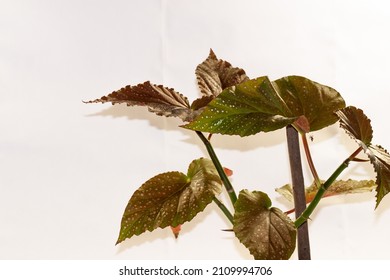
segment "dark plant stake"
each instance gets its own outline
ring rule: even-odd
[[[306,208],[306,199],[304,181],[302,169],[300,152],[299,143],[299,139],[298,132],[290,125],[286,127],[287,140],[291,172],[293,193],[295,209],[295,217],[297,218],[303,213]],[[308,223],[306,222],[297,228],[298,248],[298,255],[299,259],[304,260],[311,260],[310,249],[310,243],[309,238]]]
[[[95,100],[85,103],[124,103],[130,106],[145,106],[152,112],[160,116],[177,117],[183,121],[182,128],[193,130],[205,146],[210,158],[199,158],[190,163],[186,174],[178,171],[162,173],[148,180],[132,195],[122,217],[121,227],[117,243],[137,235],[160,228],[170,227],[177,239],[182,224],[189,222],[212,202],[216,203],[229,222],[236,237],[248,249],[255,259],[289,259],[294,251],[298,240],[298,259],[310,259],[310,248],[308,228],[308,220],[322,198],[328,196],[376,190],[376,208],[390,189],[390,155],[383,147],[371,144],[373,133],[371,123],[362,110],[351,106],[347,107],[341,95],[334,89],[299,76],[287,76],[271,82],[268,77],[248,78],[243,69],[234,67],[228,62],[218,59],[211,49],[208,58],[197,66],[195,73],[202,96],[191,103],[181,94],[173,89],[147,82],[133,86],[128,86]],[[287,131],[287,139],[291,170],[292,186],[288,184],[275,190],[289,200],[294,200],[294,210],[285,211],[275,208],[267,194],[261,191],[251,191],[244,189],[237,194],[229,179],[232,172],[222,166],[213,148],[210,137],[206,137],[203,133],[248,136],[263,132],[271,132],[286,127]],[[340,164],[329,178],[322,181],[316,170],[310,151],[307,134],[338,122],[346,132],[357,144],[357,149]],[[376,180],[357,181],[350,179],[345,181],[337,180],[338,176],[353,162],[364,164],[365,160],[356,157],[364,150],[377,175]],[[300,152],[299,135],[314,182],[305,190],[303,178]],[[218,197],[224,188],[231,200],[231,207],[227,207]],[[296,215],[293,222],[288,215],[295,211]]]

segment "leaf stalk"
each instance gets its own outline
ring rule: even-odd
[[[318,190],[314,198],[311,203],[307,206],[306,210],[302,213],[294,223],[297,228],[299,227],[309,219],[312,213],[317,206],[323,196],[328,189],[341,173],[348,167],[350,162],[361,152],[363,148],[359,147],[356,151],[351,154],[347,159],[342,162],[339,166],[333,173],[321,186]]]
[[[207,139],[200,131],[196,131],[196,133],[204,144],[208,152],[211,159],[215,166],[220,177],[222,181],[233,205],[234,205],[237,200],[237,196],[235,191],[222,166],[210,142]]]
[[[315,184],[319,189],[321,186],[321,181],[317,172],[313,161],[312,158],[309,146],[306,135],[306,133],[301,133],[301,137],[304,149],[308,164],[314,179]]]
[[[227,208],[218,198],[214,197],[213,200],[217,205],[220,209],[225,215],[231,223],[233,226],[233,215],[231,213]]]

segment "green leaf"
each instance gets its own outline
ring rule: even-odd
[[[315,131],[335,123],[338,119],[334,112],[345,107],[345,101],[335,89],[329,87],[299,76],[287,76],[273,82],[275,89],[280,95],[294,116],[305,116],[309,122],[310,126],[310,131]]]
[[[337,121],[337,117],[333,112],[339,109],[345,107],[345,103],[339,93],[333,89],[299,76],[289,76],[272,82],[266,77],[262,77],[244,82],[235,86],[226,89],[217,97],[207,105],[205,110],[192,122],[182,127],[205,132],[245,136],[263,132],[273,131],[284,127],[295,122],[301,116],[305,116],[308,122],[311,131],[320,129]]]
[[[373,131],[371,126],[371,122],[361,109],[351,106],[350,106],[336,112],[340,119],[340,125],[352,139],[354,139],[369,157],[370,161],[374,167],[375,172],[377,173],[376,182],[376,208],[377,208],[384,196],[390,192],[390,155],[384,148],[378,145],[372,145],[371,143],[373,135]]]
[[[139,188],[132,196],[124,212],[122,219],[120,232],[117,244],[134,235],[138,235],[146,231],[152,231],[157,228],[164,228],[168,226],[176,227],[177,226],[191,220],[209,204],[217,194],[221,193],[222,184],[217,172],[212,162],[207,159],[201,158],[192,162],[189,167],[187,175],[179,172],[169,172],[158,175],[150,179]]]
[[[228,87],[233,86],[242,82],[248,80],[244,70],[240,68],[236,68],[231,66],[229,62],[218,59],[212,50],[210,50],[210,53],[207,59],[197,66],[195,73],[197,78],[199,87],[203,95],[210,96],[214,97],[220,94],[222,90]]]
[[[233,229],[237,237],[244,246],[247,247],[255,259],[267,259],[272,260],[289,259],[295,249],[296,241],[296,231],[293,223],[287,215],[277,208],[271,207],[271,202],[269,198],[265,193],[259,191],[249,192],[247,189],[240,192],[237,202],[234,205],[235,210],[234,221],[234,225]]]
[[[129,106],[147,106],[150,111],[155,113],[160,116],[170,117],[171,116],[180,118],[184,121],[191,121],[194,117],[194,111],[191,109],[187,98],[173,89],[165,87],[161,85],[155,85],[148,82],[134,86],[127,86],[106,96],[104,96],[99,99],[84,102],[87,103],[103,103],[110,102],[113,104],[125,103]]]
[[[282,100],[276,95],[272,88],[272,84],[267,77],[261,77],[256,79],[247,81],[240,84],[224,90],[219,96],[208,104],[203,112],[192,122],[184,126],[185,128],[212,133],[218,133],[232,135],[248,136],[263,131],[272,131],[283,127],[295,121],[296,117],[286,117],[282,115],[284,111],[288,110]]]
[[[371,192],[377,186],[373,180],[352,180],[350,179],[345,181],[341,180],[337,180],[329,187],[324,196],[325,197],[346,194],[353,194],[358,193]],[[287,184],[282,187],[275,190],[277,192],[289,201],[293,203],[293,193],[291,184]],[[314,183],[312,185],[305,189],[306,195],[306,202],[308,203],[312,201],[314,197],[318,190],[318,186]]]

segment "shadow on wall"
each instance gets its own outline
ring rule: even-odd
[[[163,229],[157,229],[152,232],[145,232],[138,236],[134,236],[117,245],[117,255],[131,253],[132,248],[133,248],[157,241],[162,241],[167,243],[167,247],[174,253],[166,252],[167,258],[178,259],[179,254],[183,258],[183,253],[179,251],[188,248],[189,243],[193,247],[193,241],[195,238],[199,243],[199,239],[195,235],[193,240],[192,235],[196,233],[203,235],[205,239],[219,238],[215,237],[209,238],[209,237],[220,233],[221,230],[230,229],[231,226],[216,205],[212,203],[204,211],[199,213],[192,221],[184,224],[177,240],[168,226]],[[229,244],[234,241],[235,251],[240,255],[241,259],[251,259],[253,258],[245,247],[238,241],[233,232],[225,232],[224,237],[219,240],[222,242],[226,242]],[[213,214],[217,214],[222,221],[225,221],[221,228],[214,227],[206,231],[203,227],[201,232],[197,231],[197,227],[200,225],[205,224],[205,218],[210,217]],[[210,242],[205,242],[202,244],[198,244],[198,246],[204,247],[205,251],[213,248],[213,244]],[[212,257],[218,257],[223,260],[227,255],[220,251],[220,256],[217,251]],[[134,259],[146,258],[146,257],[129,254]],[[151,259],[155,258],[155,254],[151,250],[149,257]],[[192,258],[193,254],[188,251],[188,259]],[[206,255],[201,259],[208,259],[211,257]],[[175,256],[175,250],[177,253]]]
[[[158,116],[155,114],[150,112],[145,108],[136,106],[130,107],[123,104],[116,104],[96,113],[88,115],[88,117],[98,116],[116,118],[125,118],[131,121],[134,120],[146,120],[152,127],[169,132],[173,131],[177,131],[186,136],[184,142],[195,145],[200,145],[200,143],[194,132],[190,130],[179,127],[184,124],[179,118]],[[213,135],[212,139],[213,147],[221,149],[243,151],[241,152],[250,151],[259,148],[265,148],[280,145],[286,143],[285,129],[281,129],[268,133],[264,133],[262,132],[255,135],[245,137],[225,135]],[[315,142],[319,143],[335,136],[338,130],[337,124],[316,132],[312,133],[315,137]]]
[[[202,146],[194,132],[178,127],[182,124],[181,119],[161,117],[149,112],[146,108],[138,107],[130,107],[123,104],[109,107],[97,113],[88,115],[88,117],[101,116],[99,117],[125,118],[130,121],[139,120],[146,121],[151,127],[168,132],[178,131],[185,136],[184,142],[198,146]],[[256,135],[242,138],[238,136],[232,136],[214,135],[212,138],[213,146],[221,149],[243,151],[250,151],[262,147],[266,148],[280,145],[286,142],[285,129],[281,129],[270,133],[260,133]],[[375,202],[374,193],[363,194],[343,195],[336,198],[326,198],[321,202],[319,207],[313,214],[313,219],[322,210],[336,204],[356,204],[372,202],[372,213],[378,221],[390,208],[390,198],[385,198],[380,206],[374,212]],[[149,232],[133,237],[118,245],[118,249],[117,254],[121,254],[128,250],[146,243],[150,243],[154,240],[169,240],[174,238],[169,228],[164,229],[159,229],[151,233]],[[308,134],[314,137],[313,145],[325,142],[332,138],[337,137],[340,144],[346,148],[345,155],[356,148],[355,143],[347,136],[340,132],[339,124],[337,123],[329,127],[320,131]],[[183,235],[190,234],[204,219],[204,215],[207,215],[214,211],[215,205],[210,205],[190,223],[186,223],[182,233]],[[353,178],[355,174],[359,175],[358,171],[354,165],[348,169],[344,175]],[[363,167],[368,179],[374,179],[371,165],[368,164]],[[237,242],[237,250],[242,257],[247,259],[247,250]],[[283,200],[278,198],[277,201],[285,206],[286,211],[291,205]],[[226,239],[235,239],[233,235],[231,237],[227,236]],[[216,211],[220,216],[220,211]],[[213,234],[209,232],[204,234]]]

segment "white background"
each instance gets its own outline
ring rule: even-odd
[[[177,127],[181,123],[178,119],[159,117],[142,108],[130,108],[119,105],[83,104],[82,100],[96,99],[129,84],[134,85],[148,80],[174,88],[193,100],[199,96],[194,73],[196,66],[205,59],[211,47],[218,56],[245,70],[251,78],[266,75],[273,79],[292,74],[304,76],[337,89],[349,105],[361,107],[371,119],[374,129],[374,142],[390,148],[390,136],[388,128],[390,56],[390,7],[387,1],[248,1],[207,0],[89,1],[40,1],[0,0],[0,259],[252,259],[246,249],[228,232],[223,232],[230,224],[212,204],[189,224],[185,224],[178,240],[174,239],[169,229],[161,229],[132,238],[114,247],[123,211],[132,193],[145,181],[156,174],[173,170],[185,172],[191,160],[208,155],[194,133]],[[390,197],[386,197],[375,212],[375,193],[324,199],[309,223],[313,259],[388,259],[390,255]],[[237,190],[244,188],[261,190],[269,194],[275,206],[287,211],[292,206],[278,197],[274,190],[290,181],[284,129],[276,132],[243,138],[214,135],[213,143],[223,164],[234,171],[233,183]],[[325,179],[357,147],[336,125],[313,134],[312,151],[320,176]],[[374,178],[370,164],[352,164],[343,178]],[[307,183],[312,179],[305,168]]]

